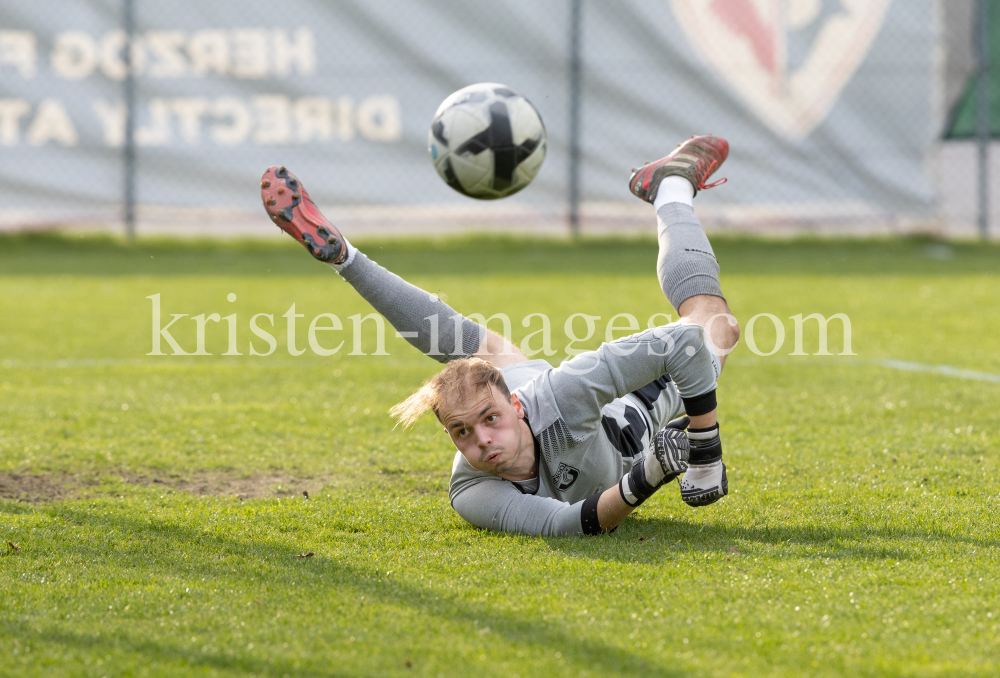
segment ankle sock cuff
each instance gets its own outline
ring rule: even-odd
[[[658,210],[665,205],[674,203],[686,205],[693,208],[693,199],[695,195],[695,191],[694,187],[688,179],[682,176],[676,175],[671,175],[661,179],[653,202],[654,208]]]
[[[346,239],[342,238],[343,246],[347,248],[347,258],[342,263],[338,264],[330,262],[329,265],[339,273],[353,262],[358,250],[349,243]]]

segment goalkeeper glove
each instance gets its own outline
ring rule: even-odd
[[[680,483],[682,500],[692,507],[706,506],[717,501],[728,494],[728,483],[725,465],[722,460],[722,447],[719,426],[716,424],[710,428],[688,429],[687,434],[690,445],[689,466]]]
[[[671,422],[654,436],[648,454],[633,465],[630,471],[621,478],[619,487],[623,502],[635,508],[651,496],[661,487],[672,481],[686,469],[689,455],[689,441],[684,429],[690,421],[686,416]]]

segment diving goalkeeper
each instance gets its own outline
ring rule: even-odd
[[[538,535],[592,535],[610,532],[651,495],[678,477],[682,499],[691,506],[706,506],[727,495],[728,486],[716,413],[716,383],[726,355],[739,339],[739,329],[721,293],[718,262],[692,207],[697,191],[717,185],[706,183],[728,156],[728,142],[715,136],[691,138],[665,158],[633,171],[629,188],[634,195],[654,205],[658,219],[658,276],[663,292],[681,317],[679,321],[607,343],[595,351],[582,353],[554,368],[542,360],[531,360],[502,337],[453,311],[448,305],[376,264],[353,246],[323,217],[295,176],[282,167],[269,168],[261,180],[263,203],[272,221],[303,244],[314,257],[329,264],[417,349],[446,366],[390,412],[407,427],[429,409],[435,414],[457,449],[450,482],[450,503],[465,520],[481,528]]]

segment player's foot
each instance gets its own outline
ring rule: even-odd
[[[337,264],[341,263],[347,258],[348,250],[340,233],[322,214],[310,198],[298,179],[283,166],[273,166],[263,173],[261,184],[261,193],[265,209],[274,223],[302,244],[317,259],[325,262]]]
[[[712,463],[703,465],[689,464],[688,469],[680,481],[681,495],[684,502],[693,507],[706,506],[717,501],[728,494],[728,483],[725,464],[720,459]]]
[[[667,176],[682,176],[690,181],[697,195],[698,190],[711,188],[726,183],[726,178],[711,184],[706,183],[709,178],[727,160],[729,149],[728,141],[720,137],[708,135],[692,137],[667,156],[655,162],[647,163],[642,168],[633,168],[629,186],[632,193],[641,199],[650,203],[654,202],[660,183]]]

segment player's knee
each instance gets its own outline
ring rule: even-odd
[[[741,329],[739,324],[733,316],[730,315],[725,319],[729,322],[719,322],[717,327],[713,329],[711,340],[718,348],[727,353],[735,348],[741,336]]]
[[[691,319],[702,324],[705,330],[705,338],[711,345],[715,353],[726,353],[736,346],[741,335],[741,329],[735,317],[729,312],[728,308],[720,308],[709,316],[704,316]]]
[[[730,346],[734,346],[740,339],[742,331],[739,323],[736,318],[731,316],[731,324],[728,325],[728,329],[730,341]]]

